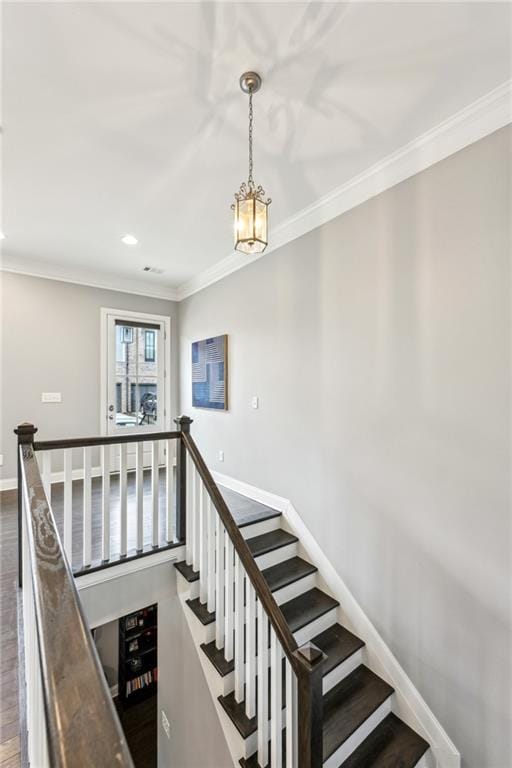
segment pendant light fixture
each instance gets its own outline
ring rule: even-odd
[[[271,202],[271,198],[265,199],[265,190],[260,186],[256,186],[253,177],[253,95],[261,88],[261,78],[257,72],[245,72],[240,79],[241,90],[249,96],[249,129],[248,133],[249,163],[248,181],[241,184],[239,191],[234,194],[235,200],[231,207],[234,212],[234,249],[249,255],[263,253],[268,243],[268,207]]]

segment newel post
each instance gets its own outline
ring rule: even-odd
[[[31,424],[26,422],[19,425],[14,431],[17,436],[17,495],[18,517],[18,579],[19,587],[22,588],[22,526],[23,504],[22,473],[21,454],[21,445],[33,444],[34,440],[34,436],[38,429]]]
[[[176,496],[176,535],[179,541],[185,542],[187,533],[186,528],[186,500],[187,494],[186,485],[187,481],[186,476],[186,447],[184,441],[180,439],[177,452],[177,473]],[[174,420],[180,432],[189,434],[190,430],[190,426],[193,421],[189,416],[182,416]]]
[[[326,655],[316,646],[309,641],[294,652],[299,664],[297,676],[298,712],[298,768],[321,768],[323,764],[323,704],[322,685],[323,665]]]

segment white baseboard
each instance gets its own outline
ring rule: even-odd
[[[287,525],[298,538],[309,560],[317,566],[320,577],[334,597],[340,601],[344,623],[351,630],[365,641],[369,666],[395,689],[394,703],[393,708],[399,716],[429,742],[437,768],[460,768],[461,762],[460,754],[446,732],[367,616],[357,602],[305,524],[297,511],[289,500],[217,472],[213,472],[214,479],[220,484],[245,496],[282,512]]]
[[[8,490],[12,490],[17,488],[17,478],[0,479],[0,492]],[[64,471],[51,472],[51,485],[64,482]],[[77,468],[72,471],[72,481],[83,479],[83,468]],[[102,470],[100,466],[91,467],[91,477],[97,477],[102,475]],[[127,473],[136,472],[135,467],[131,467],[127,469]],[[114,469],[109,473],[112,475],[119,474]],[[159,468],[164,468],[166,464],[160,464]],[[145,466],[144,469],[149,470],[151,466]],[[176,466],[176,460],[175,458],[172,465]]]
[[[8,478],[0,480],[0,491],[11,490],[17,488],[17,478]],[[64,482],[64,472],[62,471],[51,473],[51,484],[62,483]],[[72,471],[72,481],[83,479],[83,469],[77,468]],[[91,477],[101,476],[101,467],[97,466],[98,467],[92,467],[91,472]]]

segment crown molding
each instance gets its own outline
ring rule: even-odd
[[[509,80],[410,142],[312,204],[286,220],[272,231],[272,242],[263,254],[250,257],[235,252],[208,269],[178,287],[176,300],[181,301],[286,244],[298,238],[401,182],[508,124],[512,121],[512,80]]]
[[[135,280],[126,279],[120,276],[100,273],[81,269],[75,269],[21,256],[11,257],[7,254],[2,254],[0,266],[0,271],[81,285],[101,289],[144,296],[163,300],[178,301],[178,293],[176,289],[170,286],[161,285],[151,286]]]
[[[66,267],[25,257],[2,255],[0,270],[20,274],[171,301],[180,301],[196,293],[273,251],[313,230],[366,201],[508,124],[512,121],[512,78],[399,149],[289,218],[272,230],[272,242],[264,253],[250,257],[234,252],[176,288],[160,284],[154,286],[115,275],[101,274],[86,269]]]

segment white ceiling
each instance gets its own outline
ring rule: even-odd
[[[232,253],[231,201],[234,192],[246,175],[246,97],[239,91],[238,76],[248,68],[259,70],[265,83],[255,99],[255,176],[272,198],[271,225],[276,226],[510,78],[510,5],[506,3],[201,3],[3,3],[3,208],[4,254],[10,265],[31,263],[33,272],[95,274],[99,284],[139,284],[146,292],[164,293],[200,274]],[[128,232],[140,239],[136,247],[126,247],[119,239]],[[145,264],[165,270],[160,276],[141,272]]]

